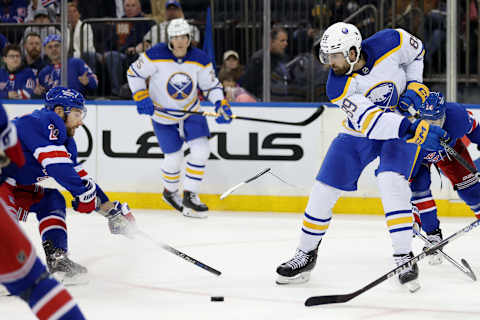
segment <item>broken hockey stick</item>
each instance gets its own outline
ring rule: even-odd
[[[239,188],[244,185],[258,178],[271,170],[271,168],[267,168],[259,172],[254,176],[232,187],[223,193],[220,197],[221,201],[222,200]]]
[[[211,267],[180,251],[162,242],[160,242],[154,239],[149,235],[146,233],[142,231],[138,230],[136,234],[150,241],[158,246],[163,249],[189,262],[209,272],[218,276],[220,276],[221,272]]]
[[[323,112],[325,108],[325,105],[320,105],[312,115],[305,120],[298,122],[291,122],[276,120],[265,119],[232,115],[231,118],[233,119],[254,121],[267,123],[288,125],[299,126],[305,126],[311,123],[319,117]],[[181,110],[169,108],[162,108],[155,105],[155,110],[160,111],[166,111],[176,113],[174,112],[189,114],[198,114],[203,116],[207,116],[218,117],[219,115],[217,112],[199,111]]]
[[[390,278],[398,274],[403,270],[410,267],[427,256],[428,253],[433,252],[444,247],[446,245],[452,241],[464,235],[480,225],[480,220],[477,220],[446,238],[439,243],[427,249],[406,262],[398,266],[374,281],[361,288],[353,293],[336,295],[313,296],[308,298],[305,302],[305,306],[311,306],[347,302],[381,283]]]
[[[453,265],[474,281],[478,280],[477,279],[475,274],[466,260],[462,258],[461,260],[461,264],[452,258],[441,249],[439,249],[438,252]],[[414,229],[414,234],[419,238],[426,244],[428,245],[432,245],[428,239],[418,231]]]

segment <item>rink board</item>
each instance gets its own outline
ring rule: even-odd
[[[344,114],[337,108],[328,107],[321,116],[307,126],[292,126],[237,120],[229,125],[218,125],[213,118],[207,118],[212,135],[210,139],[211,154],[202,186],[202,198],[215,210],[293,212],[303,212],[310,189],[329,145],[340,129]],[[90,101],[87,106],[88,111],[84,127],[77,131],[76,138],[80,157],[89,173],[112,198],[128,202],[133,208],[169,209],[161,198],[162,185],[161,176],[162,152],[158,146],[149,117],[137,115],[135,104],[130,101]],[[366,169],[359,180],[358,191],[344,194],[335,207],[334,212],[342,213],[381,214],[382,209],[374,173],[378,161],[374,161]],[[260,103],[256,104],[233,104],[232,108],[237,115],[293,122],[300,122],[312,115],[320,103]],[[434,172],[432,176],[432,190],[441,215],[470,216],[471,212],[458,198],[446,178]],[[249,178],[268,166],[274,173],[292,185],[288,185],[268,174],[242,187],[224,200],[219,200],[218,196],[231,187]],[[41,101],[19,102],[4,101],[10,117],[20,116],[42,106]],[[469,148],[475,160],[480,153],[474,146]],[[473,113],[480,117],[480,111],[474,106],[470,106]],[[204,105],[205,110],[212,111],[212,106]],[[185,145],[184,152],[188,153]]]

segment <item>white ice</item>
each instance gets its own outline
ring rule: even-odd
[[[71,258],[89,268],[90,284],[68,287],[88,319],[136,320],[151,319],[249,319],[289,320],[315,319],[480,319],[480,285],[467,277],[446,261],[440,266],[430,266],[424,259],[420,264],[420,280],[422,287],[417,293],[412,294],[391,279],[375,287],[347,303],[306,308],[303,304],[306,298],[313,295],[340,294],[353,292],[384,274],[393,267],[391,244],[382,216],[335,215],[325,238],[320,247],[317,265],[308,284],[289,286],[275,285],[275,269],[279,264],[292,257],[297,244],[302,216],[297,214],[283,214],[240,212],[212,212],[207,220],[188,219],[171,211],[159,211],[135,210],[138,226],[157,240],[162,241],[221,271],[222,275],[218,277],[160,248],[154,243],[144,240],[131,240],[109,234],[105,219],[98,215],[82,215],[69,212],[68,223]],[[470,263],[474,271],[480,276],[480,230],[475,229],[445,247],[445,252],[457,259],[464,258]],[[25,303],[13,297],[0,297],[0,319],[35,319]],[[441,218],[444,237],[458,230],[473,220],[465,218]],[[42,258],[44,254],[41,246],[35,217],[31,216],[24,226]],[[210,296],[225,296],[225,302],[210,302]],[[414,239],[414,250],[418,253],[424,243]]]

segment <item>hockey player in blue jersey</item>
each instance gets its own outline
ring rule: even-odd
[[[441,172],[449,179],[459,196],[471,209],[479,220],[480,218],[480,184],[477,176],[465,168],[457,161],[446,154],[444,150],[430,152],[425,155],[423,163],[418,172],[411,180],[412,204],[416,206],[420,216],[421,226],[427,235],[428,240],[434,245],[442,240],[442,234],[437,216],[437,209],[430,190],[431,180],[430,169],[432,164],[436,165]],[[424,104],[418,109],[420,118],[425,120],[432,124],[440,126],[447,132],[451,138],[450,144],[470,165],[475,166],[466,147],[461,138],[466,135],[472,143],[480,145],[480,129],[477,121],[471,112],[467,111],[461,104],[450,102],[446,102],[442,94],[437,92],[431,92]],[[429,264],[438,264],[442,262],[442,256],[435,251],[429,258]]]
[[[77,150],[75,141],[73,137],[77,128],[82,125],[86,110],[83,96],[75,90],[62,87],[56,87],[47,93],[44,108],[13,120],[16,127],[26,162],[25,166],[19,171],[14,165],[8,166],[3,173],[8,176],[7,183],[15,194],[16,202],[14,206],[19,220],[26,220],[29,212],[35,212],[39,223],[39,229],[47,259],[47,264],[51,273],[57,273],[68,283],[73,283],[84,280],[80,275],[87,272],[86,268],[70,260],[67,255],[68,249],[65,199],[57,189],[39,187],[36,183],[49,177],[53,178],[61,185],[71,193],[74,198],[72,205],[77,212],[88,213],[97,210],[108,219],[109,228],[112,233],[119,233],[128,236],[135,231],[135,225],[133,217],[126,204],[122,204],[117,201],[111,202],[77,161]]]
[[[200,104],[197,94],[197,88],[201,89],[209,100],[215,105],[215,110],[218,114],[216,121],[220,123],[230,123],[232,113],[229,105],[224,96],[222,86],[216,77],[210,60],[204,52],[190,45],[191,41],[190,26],[184,19],[172,19],[167,28],[168,44],[161,43],[154,46],[141,55],[129,68],[127,74],[128,82],[137,106],[138,113],[151,116],[153,127],[161,149],[165,155],[162,166],[162,176],[164,183],[163,197],[165,201],[188,217],[206,218],[208,207],[200,201],[198,194],[210,153],[208,137],[210,133],[206,119],[202,116],[166,111],[161,108],[200,111]],[[180,196],[179,189],[184,152],[182,148],[185,141],[190,149],[190,154],[186,164],[183,188],[183,201]],[[148,78],[150,87],[146,87]]]
[[[22,66],[22,58],[20,46],[13,44],[9,44],[4,48],[3,60],[5,63],[5,67],[0,69],[0,99],[30,99],[36,84],[36,77],[32,69]]]
[[[375,172],[385,213],[387,227],[392,241],[394,262],[401,264],[413,257],[411,245],[413,220],[410,201],[411,194],[408,180],[419,167],[422,150],[440,150],[440,138],[447,138],[446,132],[439,127],[420,120],[413,122],[403,115],[426,99],[429,91],[422,81],[424,51],[422,42],[402,29],[384,29],[364,41],[355,25],[339,22],[329,27],[323,35],[320,43],[319,58],[324,63],[329,64],[331,68],[327,82],[327,94],[330,100],[341,108],[347,116],[343,123],[344,131],[333,140],[314,183],[304,215],[300,242],[294,257],[277,268],[277,284],[297,283],[308,281],[310,272],[315,265],[318,247],[331,221],[333,207],[343,191],[353,191],[357,189],[357,181],[362,171],[370,162],[379,157],[379,165]],[[402,269],[398,279],[412,291],[418,290],[418,266]],[[397,106],[402,112],[395,111]]]
[[[39,79],[40,91],[46,92],[52,88],[60,85],[61,79],[61,37],[55,33],[46,37],[43,42],[45,52],[51,62],[39,72],[38,79]],[[91,94],[98,88],[98,81],[97,77],[83,60],[78,58],[68,58],[68,87],[80,92],[84,95]]]
[[[71,295],[57,280],[50,276],[45,266],[37,255],[33,246],[16,221],[15,212],[12,212],[12,204],[14,197],[10,187],[2,181],[0,187],[0,283],[4,285],[9,293],[20,298],[26,302],[38,319],[51,319],[52,314],[58,320],[80,320],[85,319]],[[26,162],[17,135],[15,127],[8,119],[5,109],[0,103],[0,136],[2,142],[0,146],[0,170],[11,162],[21,168]],[[6,177],[2,175],[2,180]]]

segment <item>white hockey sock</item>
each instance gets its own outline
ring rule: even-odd
[[[162,179],[164,183],[164,187],[169,191],[173,192],[178,190],[180,181],[181,173],[180,168],[183,161],[183,150],[178,151],[173,153],[166,154],[162,166]]]
[[[301,232],[300,241],[298,248],[304,252],[308,252],[315,249],[326,232],[328,228],[332,215],[332,209],[341,194],[341,190],[331,187],[316,180],[312,188],[307,207],[304,214]]]
[[[205,137],[201,137],[188,142],[190,149],[190,154],[186,165],[185,172],[184,190],[193,191],[191,192],[198,193],[199,191],[200,183],[202,182],[205,171],[205,166],[207,161],[210,154],[210,151],[208,139]]]
[[[410,203],[411,193],[408,182],[404,177],[397,173],[393,172],[381,172],[377,177],[380,192],[388,229],[391,237],[394,254],[407,254],[412,250],[413,228],[413,216]]]

